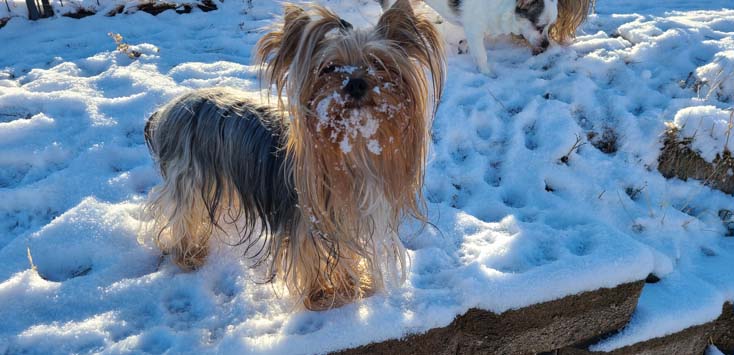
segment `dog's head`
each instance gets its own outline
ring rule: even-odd
[[[412,124],[411,120],[419,118],[424,120],[437,103],[442,87],[444,64],[442,43],[436,30],[428,20],[415,14],[407,0],[400,0],[382,15],[375,27],[368,29],[358,29],[325,8],[313,5],[306,8],[286,3],[283,24],[264,36],[258,44],[257,57],[264,71],[264,78],[276,86],[279,95],[288,99],[287,107],[298,124],[305,124],[331,142],[339,144],[345,153],[372,135],[367,127],[377,123],[381,131],[385,129],[382,124],[388,121],[405,126]]]
[[[310,186],[297,186],[300,204],[315,209],[352,204],[363,208],[372,203],[370,194],[359,190],[369,186],[379,186],[382,194],[399,212],[414,212],[416,194],[420,194],[431,120],[443,86],[445,61],[441,38],[429,18],[414,12],[408,0],[399,0],[384,13],[373,28],[358,29],[325,8],[314,5],[302,7],[286,3],[283,21],[259,41],[256,54],[266,81],[275,86],[281,105],[290,113],[291,123],[288,146],[295,156],[296,174],[312,174]],[[329,211],[312,211],[315,219],[327,222],[335,218],[325,216]]]
[[[549,45],[550,34],[551,28],[558,18],[558,7],[557,0],[516,0],[515,14],[520,20],[522,28],[521,31],[524,38],[527,39],[536,54],[545,50]]]

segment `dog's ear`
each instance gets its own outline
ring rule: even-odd
[[[445,58],[442,39],[432,22],[425,14],[415,12],[409,0],[398,0],[381,15],[375,30],[403,51],[409,57],[417,61],[431,72],[436,95],[439,97],[443,86],[445,63]]]
[[[280,87],[295,56],[302,36],[306,27],[310,23],[311,19],[307,11],[297,5],[286,3],[284,7],[283,21],[267,33],[257,42],[255,53],[255,63],[259,65],[260,69],[260,78],[270,85],[275,84]]]
[[[409,38],[414,36],[417,29],[415,27],[418,20],[412,7],[409,0],[398,0],[388,9],[383,13],[378,22],[376,29],[388,39],[400,42],[407,42]]]
[[[384,7],[388,7],[391,9],[400,9],[414,14],[412,6],[410,3],[410,0],[392,0],[392,5],[388,6],[389,5],[391,1],[385,0],[384,1],[383,5]]]
[[[300,88],[308,81],[310,68],[314,61],[314,57],[324,43],[324,38],[335,29],[344,32],[351,30],[351,25],[324,7],[313,5],[303,8],[293,4],[285,3],[284,8],[284,14],[282,22],[270,32],[264,35],[257,43],[255,53],[255,61],[260,67],[260,78],[270,85],[275,84],[279,99],[286,90],[289,96],[301,91]]]

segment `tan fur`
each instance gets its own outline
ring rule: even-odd
[[[292,127],[286,149],[294,155],[294,180],[303,217],[299,230],[292,236],[278,261],[287,284],[292,292],[303,296],[306,307],[316,309],[344,304],[384,286],[385,278],[405,279],[406,253],[397,235],[399,223],[407,214],[425,221],[422,212],[424,204],[421,192],[429,135],[430,118],[438,101],[443,84],[444,60],[440,37],[426,16],[414,14],[408,1],[401,0],[383,15],[375,29],[368,31],[352,31],[347,35],[334,35],[343,28],[338,17],[323,7],[313,6],[306,9],[286,3],[283,25],[263,37],[258,44],[257,57],[263,67],[265,80],[275,85],[281,106],[287,100],[286,109],[292,117]],[[345,75],[313,75],[332,65],[348,66],[375,73],[364,77],[371,87],[380,86],[381,93],[370,98],[359,108],[364,116],[357,119],[359,125],[369,118],[379,122],[379,128],[370,139],[379,142],[381,151],[378,155],[368,149],[369,141],[362,136],[349,137],[351,150],[345,152],[339,143],[348,133],[338,132],[338,123],[323,128],[318,118],[319,104],[341,89]],[[330,121],[344,120],[355,108],[334,102],[324,107]],[[399,108],[389,112],[379,112],[380,106]],[[429,79],[424,69],[432,74]]]
[[[398,224],[407,214],[425,220],[421,211],[424,205],[421,189],[429,136],[430,117],[435,109],[443,84],[443,51],[438,34],[428,19],[421,15],[415,15],[408,1],[401,0],[383,15],[375,29],[338,34],[343,29],[339,17],[322,7],[312,6],[306,9],[286,3],[283,25],[263,37],[258,44],[257,57],[262,65],[266,81],[275,85],[281,106],[287,100],[286,109],[292,117],[292,127],[286,149],[294,155],[294,180],[303,217],[299,230],[290,238],[288,247],[279,259],[286,282],[292,292],[305,296],[304,303],[309,308],[342,305],[384,285],[384,270],[397,271],[400,281],[405,277],[405,252],[397,236]],[[358,118],[359,125],[370,118],[379,122],[379,128],[370,139],[379,142],[381,150],[379,155],[368,150],[369,141],[362,136],[349,137],[351,151],[345,152],[339,145],[348,133],[338,132],[338,122],[330,127],[322,127],[317,106],[336,92],[340,92],[345,76],[337,74],[316,76],[323,69],[333,65],[354,67],[375,73],[364,77],[371,87],[382,85],[380,94],[371,97],[359,107],[365,118]],[[343,120],[357,108],[333,102],[320,108],[334,121]],[[381,105],[400,108],[391,112],[378,112]],[[424,68],[432,74],[429,79]]]
[[[589,13],[591,0],[558,0],[558,19],[552,26],[549,33],[551,39],[559,43],[566,43],[572,39],[575,38],[578,27],[585,21]]]
[[[148,214],[155,217],[152,231],[157,231],[155,242],[166,254],[171,254],[175,263],[184,270],[191,270],[203,264],[208,252],[209,237],[212,233],[212,229],[205,214],[205,210],[202,205],[202,201],[195,186],[182,186],[174,183],[185,174],[190,174],[194,172],[182,166],[178,166],[174,163],[168,171],[171,176],[164,180],[164,184],[152,190],[150,202],[146,205]],[[190,201],[186,204],[179,204],[178,201]]]

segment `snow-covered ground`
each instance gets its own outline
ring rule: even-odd
[[[278,285],[257,285],[259,277],[235,251],[223,245],[197,273],[181,273],[148,242],[137,242],[141,227],[140,202],[159,179],[142,140],[144,120],[160,105],[191,88],[228,85],[257,92],[256,68],[249,65],[252,46],[280,9],[276,1],[217,1],[220,11],[179,15],[171,11],[153,17],[145,12],[113,17],[57,18],[31,22],[15,16],[0,32],[0,287],[0,353],[36,353],[310,353],[337,350],[445,325],[472,306],[500,312],[581,292],[641,279],[654,272],[662,281],[646,285],[631,324],[623,332],[593,347],[605,351],[716,319],[725,300],[734,300],[734,238],[727,237],[719,211],[734,209],[734,198],[694,181],[665,180],[656,170],[662,135],[668,122],[695,136],[693,146],[709,158],[724,147],[733,99],[734,9],[733,1],[660,1],[648,7],[639,1],[599,0],[597,10],[570,47],[554,47],[539,57],[506,37],[488,41],[489,56],[498,76],[492,79],[477,72],[470,56],[455,54],[462,29],[445,23],[440,26],[450,46],[447,88],[434,125],[434,140],[425,187],[431,221],[438,227],[419,231],[407,224],[403,236],[412,260],[407,284],[339,309],[318,313],[299,310]],[[380,6],[369,0],[321,0],[358,27],[376,22]],[[117,50],[108,33],[119,33],[141,56],[135,60]]]

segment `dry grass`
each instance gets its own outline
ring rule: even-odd
[[[113,33],[111,32],[107,34],[115,41],[116,45],[116,50],[122,53],[125,53],[129,58],[134,59],[138,58],[143,54],[136,50],[131,49],[130,45],[122,41],[125,39],[118,33]]]
[[[678,129],[674,127],[670,127],[665,135],[664,144],[661,154],[658,160],[658,170],[667,178],[677,177],[683,180],[693,179],[701,181],[705,185],[722,191],[728,194],[734,194],[734,158],[731,152],[727,150],[717,155],[713,162],[709,163],[691,148],[692,138],[679,138]]]
[[[598,149],[602,152],[606,154],[611,154],[615,153],[618,149],[618,136],[616,132],[611,128],[605,127],[600,135],[596,132],[592,131],[587,134],[587,139],[594,147]]]
[[[586,142],[583,142],[583,138],[579,135],[577,133],[575,142],[573,145],[565,155],[560,158],[559,159],[560,162],[564,164],[568,165],[571,155],[576,151],[582,146],[586,144]]]

